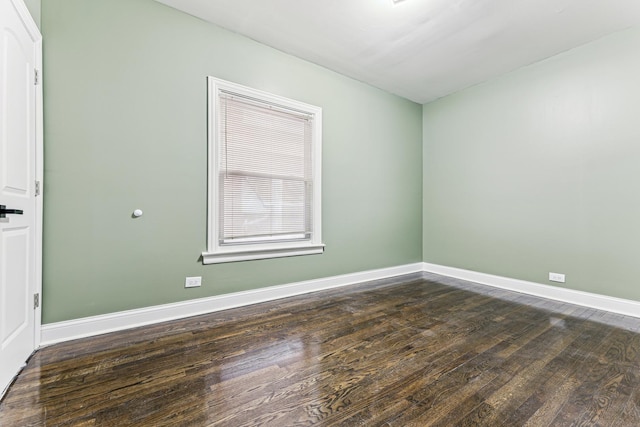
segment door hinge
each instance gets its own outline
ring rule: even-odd
[[[36,180],[38,181],[35,181],[35,196],[39,196],[41,194],[41,190],[40,181]]]
[[[34,69],[34,85],[39,85],[40,81],[39,71],[38,69]]]
[[[35,293],[37,294],[34,294],[34,309],[37,309],[40,305],[40,297],[39,293]]]

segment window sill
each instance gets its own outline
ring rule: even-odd
[[[324,244],[312,244],[314,245],[280,247],[272,248],[266,248],[246,250],[235,250],[215,252],[202,252],[202,260],[203,264],[212,264],[233,262],[255,260],[286,257],[306,255],[321,254],[324,252]]]

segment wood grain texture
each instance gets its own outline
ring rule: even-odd
[[[428,274],[407,276],[280,300],[51,346],[37,351],[0,403],[0,426],[394,426],[640,426],[640,320]]]

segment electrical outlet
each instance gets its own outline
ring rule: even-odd
[[[185,282],[185,288],[200,287],[202,278],[200,277],[186,277]]]
[[[561,283],[565,283],[565,274],[549,272],[549,281],[557,282]]]

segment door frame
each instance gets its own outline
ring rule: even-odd
[[[42,294],[43,274],[42,270],[43,236],[43,210],[44,188],[44,151],[43,147],[44,143],[43,120],[43,81],[42,52],[42,35],[39,29],[30,13],[28,13],[33,27],[34,34],[37,38],[35,42],[36,53],[35,64],[38,73],[37,77],[38,81],[35,90],[35,152],[36,162],[35,177],[39,185],[37,189],[39,193],[36,197],[35,230],[36,230],[35,243],[35,291],[39,296],[39,303],[34,312],[34,351],[40,347],[43,298]],[[24,0],[19,0],[26,6]]]

